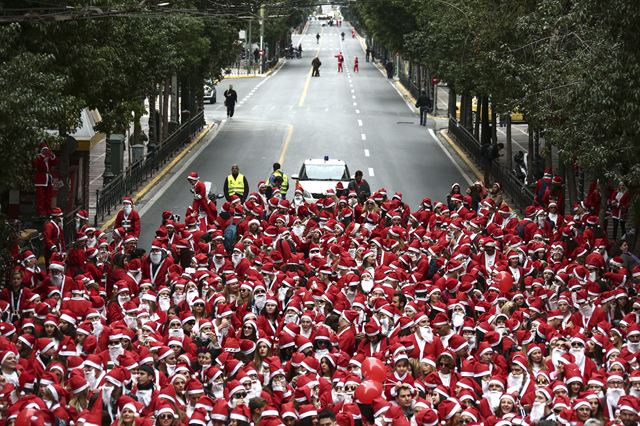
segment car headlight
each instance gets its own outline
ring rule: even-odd
[[[303,190],[303,197],[306,198],[312,198],[312,197],[311,193],[305,190]]]

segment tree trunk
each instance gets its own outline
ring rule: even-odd
[[[175,123],[177,123],[179,119],[179,107],[178,84],[178,78],[176,73],[174,73],[171,78],[171,115],[170,120]]]
[[[483,105],[480,98],[477,98],[476,105],[476,112],[470,114],[474,117],[474,121],[473,126],[474,130],[473,133],[475,138],[479,141],[480,139],[480,128],[481,116],[483,108]],[[473,105],[473,101],[471,101],[471,109]],[[472,108],[471,111],[473,111]]]
[[[449,106],[448,110],[449,114],[449,118],[453,117],[457,120],[457,114],[456,95],[455,91],[451,88],[449,88]]]
[[[566,185],[568,193],[568,203],[564,203],[571,209],[574,204],[577,200],[576,189],[576,180],[575,169],[572,164],[570,168],[569,166],[566,171]]]
[[[507,166],[509,172],[513,169],[513,147],[511,129],[511,114],[509,113],[506,117],[506,146]]]
[[[167,78],[164,82],[163,93],[163,100],[162,102],[163,106],[162,115],[162,139],[163,141],[167,139],[168,135],[169,102],[170,92],[171,79]]]
[[[488,96],[482,96],[482,102],[481,121],[482,119],[481,128],[481,144],[491,144],[491,130],[489,124],[489,103]]]
[[[527,166],[527,170],[528,176],[527,180],[530,184],[534,180],[533,177],[534,170],[533,169],[533,163],[534,141],[534,137],[532,128],[531,124],[528,124],[528,145]]]
[[[497,126],[496,115],[495,110],[496,112],[495,106],[492,101],[491,110],[491,134],[492,142],[493,144],[497,144]]]
[[[463,127],[469,129],[467,126],[467,111],[466,106],[468,95],[464,93],[461,96],[460,104],[459,109],[459,113],[460,117],[459,121]]]
[[[157,91],[157,86],[154,84],[151,92],[148,97],[149,109],[149,118],[148,122],[149,130],[149,143],[154,144],[158,143],[157,125],[156,118],[156,113],[157,105],[156,107]]]
[[[158,115],[156,119],[157,121],[157,135],[158,143],[160,144],[164,142],[163,133],[163,118],[162,120],[164,109],[165,109],[163,91],[163,83],[158,84],[158,93],[157,97],[158,101]]]
[[[604,229],[608,198],[607,195],[607,180],[600,172],[599,174],[598,185],[598,189],[600,193],[600,197],[599,224],[607,234],[607,229]]]

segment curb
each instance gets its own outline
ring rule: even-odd
[[[269,76],[278,69],[280,68],[284,65],[285,61],[284,59],[280,58],[277,65],[270,69],[266,72],[262,74],[248,75],[226,76],[224,76],[224,77],[221,81],[229,79],[236,79],[259,78],[265,78]]]
[[[461,149],[453,140],[448,134],[448,129],[441,129],[438,133],[448,144],[471,171],[475,175],[477,179],[482,180],[483,174],[469,157],[466,152]]]
[[[132,198],[134,204],[148,193],[170,170],[174,168],[177,163],[190,151],[199,143],[203,140],[206,135],[215,127],[215,122],[207,126],[196,135],[193,141],[186,146],[164,167],[142,188],[135,194]],[[117,215],[117,211],[109,219],[100,226],[100,230],[104,231],[113,226]]]

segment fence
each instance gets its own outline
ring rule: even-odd
[[[155,149],[149,151],[146,157],[134,163],[124,172],[115,178],[100,190],[96,190],[96,212],[94,219],[95,226],[107,216],[111,215],[112,210],[121,204],[123,197],[130,194],[155,173],[160,168],[168,162],[178,150],[189,142],[194,134],[205,126],[204,111],[201,111],[187,122],[183,124]]]
[[[533,203],[534,196],[533,192],[515,177],[511,171],[507,170],[497,160],[493,160],[489,166],[489,172],[495,181],[499,182],[504,190],[513,201],[518,210],[523,211],[525,208]],[[450,134],[454,136],[460,145],[478,162],[484,167],[486,167],[485,157],[481,145],[469,131],[458,123],[454,118],[450,118],[448,130]]]

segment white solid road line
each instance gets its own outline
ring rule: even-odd
[[[470,186],[472,184],[473,180],[460,166],[447,149],[443,145],[435,133],[433,129],[429,129],[429,133],[435,141],[436,143],[450,160],[454,165]]]
[[[374,169],[372,168],[368,168],[368,171],[369,177],[373,177],[375,176],[374,171]]]
[[[369,149],[364,149],[364,151],[365,157],[369,157],[370,156],[370,152]]]
[[[362,120],[358,119],[357,121],[359,126],[362,127],[363,125],[363,124]]]
[[[174,173],[172,177],[167,181],[164,184],[154,195],[139,211],[139,215],[142,216],[160,199],[178,178],[183,178],[187,169],[195,159],[199,157],[202,151],[208,147],[210,143],[214,140],[227,121],[224,118],[207,140],[201,145],[197,151],[188,155],[187,159],[180,169]]]

